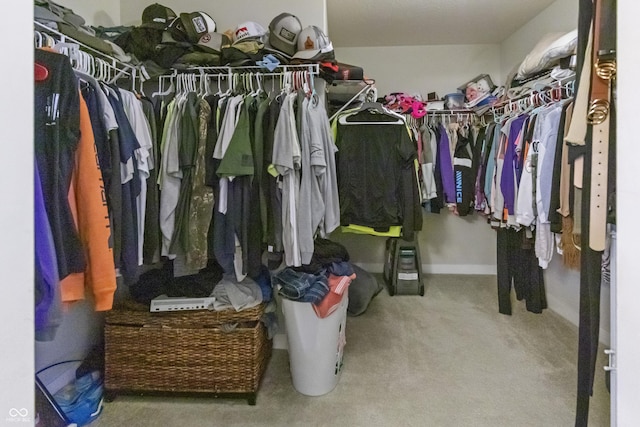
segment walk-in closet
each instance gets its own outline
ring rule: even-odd
[[[4,353],[0,370],[0,424],[50,426],[86,425],[101,426],[325,426],[630,426],[639,424],[640,344],[636,254],[638,196],[633,127],[638,90],[633,81],[640,63],[636,5],[631,0],[488,0],[477,2],[333,0],[209,3],[203,1],[39,0],[13,7],[1,34],[6,43],[1,121],[5,151],[0,172],[1,266],[9,292],[2,314]]]

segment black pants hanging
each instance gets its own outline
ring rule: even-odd
[[[511,302],[511,287],[513,286],[518,300],[525,300],[527,310],[536,313],[540,313],[547,307],[542,270],[538,264],[532,239],[526,239],[525,230],[518,231],[511,229],[497,229],[497,276],[499,313],[511,315],[512,311]]]

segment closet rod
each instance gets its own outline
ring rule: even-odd
[[[265,69],[265,67],[259,66],[204,66],[202,67],[189,67],[182,69],[173,69],[173,72],[169,75],[176,75],[179,73],[195,73],[210,72],[216,74],[226,74],[248,72],[260,72],[263,76],[267,73],[262,73]],[[319,75],[319,64],[313,64],[287,65],[279,65],[274,69],[278,72],[268,71],[273,75],[280,75],[287,72],[302,71],[307,71],[314,75]]]
[[[575,81],[575,77],[573,77],[558,80],[551,86],[541,90],[533,90],[528,93],[511,99],[505,100],[492,106],[490,111],[493,115],[495,121],[499,120],[499,116],[509,113],[516,110],[523,111],[523,104],[537,105],[536,104],[544,105],[566,99],[572,99]],[[560,92],[559,97],[557,93],[558,89]]]
[[[536,90],[532,89],[530,92],[511,98],[500,101],[494,104],[491,108],[499,108],[510,103],[516,102],[519,100],[530,98],[534,94],[546,94],[550,93],[555,90],[561,89],[565,89],[567,91],[573,92],[575,81],[575,76],[572,76],[557,80],[553,84],[549,85],[544,88],[540,90]]]
[[[451,109],[447,110],[428,110],[426,111],[426,115],[431,115],[429,114],[438,115],[446,115],[467,114],[476,114],[476,111],[472,109],[462,109],[454,110]]]

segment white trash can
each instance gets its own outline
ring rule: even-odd
[[[346,342],[345,335],[348,296],[345,292],[338,309],[325,318],[319,318],[310,303],[298,302],[282,298],[282,305],[285,323],[290,363],[290,369],[294,388],[300,393],[310,396],[318,396],[326,394],[333,390],[338,383],[342,369],[343,349]]]

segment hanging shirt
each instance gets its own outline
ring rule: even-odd
[[[551,185],[553,172],[555,153],[555,146],[557,138],[559,122],[562,108],[559,104],[548,107],[548,111],[541,123],[540,137],[536,183],[536,200],[537,212],[535,252],[541,267],[546,269],[550,263],[554,250],[555,240],[551,231],[551,225],[548,218],[551,193]]]
[[[503,196],[504,202],[504,207],[510,216],[515,214],[516,188],[516,175],[517,153],[516,146],[521,138],[522,130],[528,119],[528,115],[521,115],[510,122],[510,128],[509,135],[505,141],[506,145],[505,149],[503,167],[500,183],[500,190]]]
[[[49,77],[43,81],[36,80],[34,88],[34,154],[40,174],[44,200],[54,242],[59,276],[63,278],[74,272],[83,272],[86,266],[84,252],[69,205],[68,194],[72,172],[75,164],[75,152],[79,142],[80,133],[79,96],[77,82],[68,57],[63,55],[42,50],[36,49],[34,58],[36,63],[45,67],[49,72]]]
[[[447,131],[444,126],[440,124],[438,151],[438,159],[440,167],[440,171],[442,179],[444,196],[444,200],[446,204],[455,204],[455,189],[453,165],[450,148],[450,140]]]
[[[125,112],[121,101],[119,92],[110,87],[104,87],[108,92],[107,96],[116,116],[118,123],[117,139],[120,158],[119,160],[121,176],[121,202],[120,231],[119,235],[121,244],[120,251],[119,268],[126,283],[134,283],[137,277],[138,255],[137,212],[137,198],[140,192],[140,182],[138,178],[138,170],[136,164],[135,151],[139,146],[137,139]]]
[[[324,211],[318,228],[320,237],[325,238],[340,225],[340,210],[337,177],[336,162],[336,154],[338,150],[334,141],[327,113],[324,106],[320,101],[309,107],[308,112],[312,140],[316,140],[320,141],[320,146],[324,159],[321,159],[312,152],[312,166],[315,165],[315,169],[317,173],[316,178],[319,182],[319,186],[324,204]]]
[[[153,149],[153,144],[151,133],[150,126],[142,108],[142,104],[135,94],[124,89],[120,89],[123,106],[139,145],[135,151],[136,163],[140,185],[140,193],[136,199],[138,244],[137,246],[138,258],[138,265],[143,265],[143,249],[145,220],[146,208],[147,186],[147,179],[150,174],[150,170],[154,168],[153,160],[150,155]]]
[[[243,99],[242,94],[231,98],[227,101],[224,115],[220,126],[220,130],[213,154],[214,159],[222,160],[231,141],[240,112]],[[226,214],[227,210],[228,177],[223,177],[219,179],[219,195],[220,201],[218,205],[219,212]]]
[[[493,195],[492,191],[494,186],[494,182],[496,161],[496,154],[500,139],[502,124],[498,122],[495,126],[491,139],[490,148],[487,156],[484,184],[484,188],[485,200],[487,201],[487,205],[485,212],[488,216],[493,210]]]
[[[423,144],[423,151],[422,155],[423,159],[421,163],[422,175],[427,200],[437,197],[437,190],[434,173],[435,167],[435,158],[437,154],[437,140],[434,132],[427,126],[423,126],[420,128]]]
[[[85,272],[70,274],[61,281],[61,297],[63,302],[72,302],[85,299],[85,287],[91,290],[94,302],[94,306],[97,311],[106,311],[112,308],[114,295],[117,287],[113,254],[111,246],[111,240],[109,219],[104,189],[102,182],[88,110],[84,99],[80,98],[80,124],[81,136],[76,154],[75,166],[69,191],[69,199],[82,243],[87,257],[87,267]]]
[[[297,202],[299,194],[301,159],[300,143],[298,139],[293,104],[297,94],[293,93],[286,95],[275,129],[272,165],[278,175],[282,175],[282,235],[286,266],[301,266],[301,257],[298,236],[297,211]]]
[[[185,99],[182,105],[182,110],[178,120],[180,121],[179,128],[178,163],[181,174],[181,179],[180,186],[174,214],[174,227],[171,239],[170,250],[171,254],[184,254],[188,245],[189,213],[189,206],[192,195],[193,175],[195,166],[199,135],[198,114],[196,110],[199,100],[195,92],[190,92],[185,95]]]
[[[174,259],[176,254],[169,252],[175,224],[175,211],[178,201],[182,175],[179,165],[178,150],[178,140],[181,108],[185,98],[180,97],[169,104],[167,110],[161,145],[161,165],[160,172],[158,176],[160,192],[160,228],[162,235],[161,255]]]
[[[206,101],[200,99],[199,108],[199,136],[192,185],[189,213],[188,245],[185,249],[187,262],[189,269],[198,270],[206,267],[208,259],[207,234],[212,216],[214,202],[212,188],[206,185],[206,149],[208,125],[211,112],[209,105]]]
[[[454,154],[455,199],[456,207],[456,213],[461,216],[466,216],[472,211],[473,205],[473,192],[475,180],[475,174],[473,168],[472,154],[470,136],[467,131],[466,136],[462,130],[458,131],[457,145]]]
[[[35,332],[35,338],[39,341],[53,341],[58,326],[62,323],[62,314],[57,263],[53,238],[47,215],[37,162],[34,162],[34,247],[35,251],[34,258],[34,290],[35,310],[34,314]]]
[[[342,225],[359,225],[373,228],[376,231],[387,232],[392,226],[402,226],[402,232],[405,239],[412,239],[414,232],[422,228],[422,215],[415,168],[417,154],[415,145],[411,139],[403,119],[396,116],[369,110],[365,110],[349,116],[341,116],[338,120],[336,144],[339,150],[337,163],[340,204],[340,216]]]
[[[260,217],[262,234],[261,239],[263,243],[267,243],[268,223],[268,202],[265,196],[267,183],[265,159],[266,124],[268,115],[269,105],[272,99],[266,96],[258,100],[258,104],[254,126],[254,145],[253,149],[254,161],[254,169],[255,167],[254,178],[258,184],[258,200],[260,208]]]

